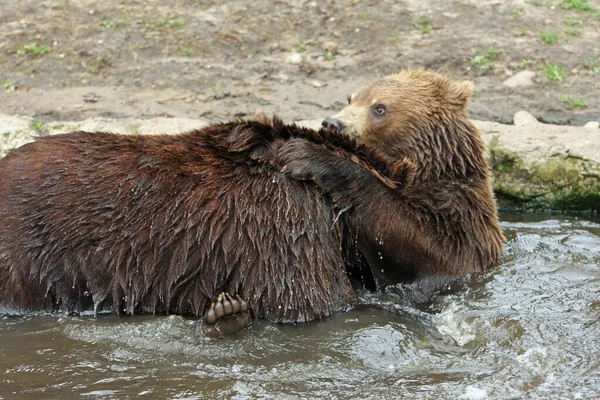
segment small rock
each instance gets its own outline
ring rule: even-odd
[[[99,97],[96,93],[92,92],[91,92],[83,95],[83,98],[84,102],[90,103],[94,103],[98,102],[99,98]]]
[[[565,45],[560,47],[567,52],[572,54],[578,52],[579,50],[579,48],[572,45]]]
[[[584,126],[585,128],[590,129],[596,129],[600,128],[600,122],[598,121],[588,121]]]
[[[311,80],[310,83],[313,86],[317,88],[320,88],[326,86],[326,83],[323,83],[319,81],[315,80]]]
[[[516,112],[513,118],[513,122],[515,126],[524,126],[539,123],[537,119],[531,114],[528,112],[523,110],[521,111]]]
[[[302,55],[299,53],[292,53],[286,57],[285,62],[289,64],[300,64],[302,61]]]
[[[286,83],[290,81],[290,77],[286,74],[282,72],[273,77],[281,83]]]
[[[221,100],[225,98],[230,96],[232,94],[228,91],[219,91],[213,95],[213,99],[217,100]]]
[[[299,70],[308,76],[315,72],[315,67],[312,65],[307,63],[303,63],[299,66]]]
[[[460,13],[445,12],[441,14],[444,15],[442,16],[452,19],[457,19],[460,15]]]
[[[239,88],[234,91],[234,96],[237,97],[245,97],[250,95],[250,91],[247,89],[243,88]]]
[[[527,87],[534,85],[533,79],[536,75],[536,73],[532,71],[525,70],[520,72],[505,80],[502,84],[510,88]]]
[[[545,25],[548,25],[552,23],[553,21],[550,19],[545,19],[544,22]]]
[[[337,52],[339,46],[337,42],[329,41],[322,43],[322,49],[331,53],[334,54]]]

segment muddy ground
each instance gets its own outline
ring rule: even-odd
[[[276,113],[288,121],[328,116],[345,104],[347,96],[362,84],[402,68],[421,67],[436,70],[457,79],[474,80],[476,91],[468,109],[472,118],[510,123],[514,112],[526,109],[543,122],[580,125],[600,117],[600,1],[563,0],[361,1],[146,1],[68,1],[0,0],[0,112],[31,115],[41,123],[56,120],[77,120],[89,117],[143,117],[171,116],[207,119],[212,122],[253,115],[258,107],[269,114]],[[509,88],[502,81],[525,69],[536,73],[531,86]]]

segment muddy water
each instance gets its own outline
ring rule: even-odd
[[[503,226],[509,240],[502,265],[490,272],[471,281],[459,292],[439,297],[429,309],[419,310],[399,304],[394,313],[367,309],[351,311],[321,322],[298,326],[277,326],[259,321],[249,330],[223,341],[206,340],[200,336],[195,322],[176,317],[75,317],[53,316],[7,317],[0,319],[0,398],[228,398],[245,399],[318,398],[505,399],[509,398],[546,399],[588,399],[600,396],[600,221],[572,217],[503,215]],[[391,294],[369,296],[368,301],[381,303],[398,302]]]

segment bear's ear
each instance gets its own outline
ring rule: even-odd
[[[472,81],[464,81],[462,82],[451,83],[449,92],[451,97],[459,104],[464,108],[465,108],[468,101],[472,94],[474,87]]]

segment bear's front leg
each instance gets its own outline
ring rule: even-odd
[[[251,325],[251,316],[247,302],[238,296],[232,296],[227,293],[221,293],[211,304],[205,313],[204,332],[206,336],[219,339],[246,328]]]
[[[366,191],[373,185],[376,178],[364,167],[340,156],[321,145],[302,139],[292,139],[287,142],[279,149],[278,156],[281,167],[281,172],[296,180],[310,180],[317,184],[325,193],[330,194],[338,206],[352,206],[352,197],[359,196]]]

